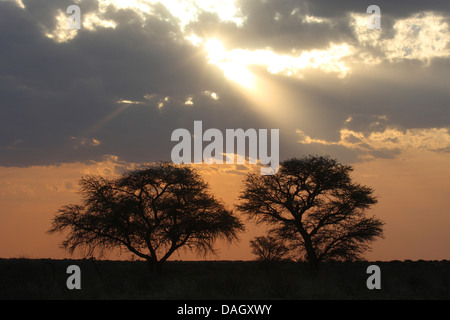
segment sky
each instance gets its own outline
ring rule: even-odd
[[[171,133],[180,127],[193,131],[194,121],[203,121],[203,128],[232,129],[280,129],[280,160],[308,155],[328,155],[354,167],[353,179],[376,190],[379,202],[369,213],[385,221],[385,238],[377,241],[366,259],[379,260],[431,260],[450,259],[450,199],[448,195],[450,188],[450,1],[378,1],[226,0],[169,0],[165,1],[147,0],[0,0],[0,257],[63,258],[71,257],[57,246],[61,238],[46,233],[58,208],[69,203],[79,203],[78,180],[89,173],[112,178],[143,163],[171,160]],[[198,166],[216,195],[232,208],[236,201],[244,179],[252,164]],[[220,245],[220,254],[209,259],[251,260],[249,240],[265,231],[250,224],[238,244]],[[81,29],[68,29],[66,8],[74,4],[81,8]],[[368,28],[368,6],[377,4],[381,10],[381,30]],[[191,254],[180,252],[175,259],[196,259]]]

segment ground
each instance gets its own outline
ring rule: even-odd
[[[229,261],[194,262],[169,261],[165,266],[162,274],[151,273],[146,263],[138,261],[55,260],[0,259],[0,299],[46,299],[56,300],[60,299],[101,300],[109,299],[134,300],[276,300],[375,299],[393,300],[410,299],[450,299],[450,261],[397,261],[385,262],[327,263],[322,265],[318,273],[311,273],[306,264],[287,262],[269,264],[257,262]],[[65,284],[69,276],[66,272],[69,265],[78,265],[81,271],[81,290],[69,290]],[[368,266],[376,264],[381,268],[381,290],[368,290],[366,283],[371,274],[366,274]]]

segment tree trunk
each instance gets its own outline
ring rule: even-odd
[[[317,273],[319,270],[320,262],[318,258],[317,258],[315,254],[314,254],[311,259],[308,254],[308,262],[312,273]]]
[[[150,259],[148,260],[147,261],[147,265],[149,269],[149,272],[153,275],[160,275],[162,272],[162,268],[163,262],[161,261],[157,261]]]
[[[306,230],[305,230],[301,224],[297,227],[304,241],[304,245],[307,255],[307,261],[312,271],[318,271],[320,262],[319,258],[318,258],[310,236]]]

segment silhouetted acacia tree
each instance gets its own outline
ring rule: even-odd
[[[49,233],[68,231],[67,237],[61,245],[72,253],[78,248],[85,250],[87,255],[91,255],[96,249],[101,251],[117,248],[125,249],[148,261],[151,267],[157,269],[177,250],[182,247],[203,253],[214,252],[213,243],[220,238],[230,241],[236,240],[238,232],[244,229],[243,225],[237,217],[209,193],[209,187],[195,170],[188,166],[183,166],[166,163],[159,163],[145,168],[125,173],[121,178],[111,180],[92,176],[80,180],[83,205],[69,205],[61,208],[55,217]]]
[[[296,158],[282,162],[279,172],[275,175],[269,176],[263,176],[251,173],[246,177],[244,189],[240,196],[241,203],[236,207],[258,223],[267,223],[274,227],[269,233],[289,242],[291,248],[299,252],[299,258],[307,261],[316,269],[321,261],[338,260],[359,260],[362,254],[370,248],[369,244],[383,233],[383,223],[374,217],[366,217],[366,211],[377,202],[372,189],[352,182],[350,175],[352,167],[343,165],[328,157],[308,156],[300,159]]]
[[[250,241],[251,246],[253,254],[257,256],[257,261],[272,262],[281,261],[286,259],[288,254],[290,250],[285,244],[283,240],[279,238],[271,236],[260,236]]]

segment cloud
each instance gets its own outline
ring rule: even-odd
[[[2,5],[0,31],[2,42],[8,49],[0,52],[2,68],[0,76],[2,109],[1,110],[0,163],[10,165],[48,164],[75,160],[86,161],[100,158],[105,154],[125,155],[131,160],[160,160],[169,155],[170,132],[181,124],[173,123],[174,115],[188,113],[184,103],[189,95],[200,96],[196,104],[198,108],[207,108],[211,99],[202,99],[204,91],[214,92],[216,98],[224,83],[215,71],[199,74],[198,70],[208,68],[208,64],[191,45],[174,41],[171,34],[179,31],[170,21],[151,19],[143,26],[132,12],[113,12],[106,17],[119,21],[117,28],[83,29],[72,39],[63,43],[54,43],[46,37],[46,29],[52,30],[51,23],[34,20],[34,2],[21,9]],[[69,137],[84,139],[93,137],[103,143],[98,147],[74,153]],[[15,140],[23,140],[23,145],[9,152],[7,147]],[[58,15],[58,8],[46,2],[48,11]],[[159,109],[170,104],[171,108],[161,114]],[[132,103],[132,107],[121,109],[124,102]],[[36,7],[38,13],[47,11]],[[133,102],[142,102],[137,106]]]
[[[312,138],[300,130],[297,131],[299,138],[298,142],[302,144],[316,144],[328,146],[342,146],[346,148],[357,150],[360,154],[361,158],[389,158],[399,154],[401,152],[415,150],[421,150],[439,152],[449,152],[450,148],[450,132],[448,128],[414,129],[410,129],[403,131],[396,129],[390,128],[383,131],[370,132],[370,133],[357,132],[347,129],[340,130],[340,141],[329,141]]]
[[[450,5],[448,2],[439,0],[419,1],[418,0],[405,2],[399,1],[395,2],[388,0],[379,0],[375,2],[381,9],[382,16],[387,15],[401,18],[409,16],[419,12],[434,10],[440,12],[450,12]],[[348,0],[330,3],[328,0],[317,0],[315,1],[301,1],[307,9],[310,14],[311,14],[323,17],[332,18],[338,16],[342,16],[350,12],[360,12],[365,13],[371,2],[362,3],[360,0]],[[292,0],[286,2],[293,3],[298,3],[298,1]]]
[[[0,2],[8,2],[13,3],[19,7],[23,9],[25,8],[24,4],[23,4],[22,0],[0,0]]]
[[[107,177],[117,177],[127,170],[131,170],[137,167],[137,164],[129,163],[121,160],[115,156],[105,156],[100,162],[92,161],[88,163],[82,163],[76,162],[72,163],[68,163],[52,166],[34,166],[26,168],[10,167],[0,167],[0,199],[5,200],[16,200],[25,197],[36,199],[47,199],[49,196],[48,191],[61,193],[65,192],[67,196],[72,196],[78,191],[78,182],[81,177],[91,175],[99,175]]]
[[[169,160],[171,148],[170,136],[175,129],[189,127],[197,120],[202,120],[208,127],[223,130],[231,128],[280,128],[284,155],[296,155],[310,151],[305,144],[299,149],[297,129],[322,141],[339,141],[343,124],[350,116],[353,120],[345,127],[355,133],[373,132],[373,117],[382,114],[389,120],[379,122],[377,129],[402,128],[406,130],[442,128],[448,125],[447,90],[446,85],[450,63],[448,57],[448,5],[412,2],[402,12],[399,4],[383,1],[379,4],[382,9],[383,28],[381,33],[369,33],[355,21],[365,18],[365,9],[358,1],[346,1],[339,4],[320,1],[192,1],[74,1],[82,10],[82,28],[74,33],[64,30],[65,10],[71,1],[23,1],[23,7],[12,2],[0,2],[0,38],[4,48],[0,54],[0,165],[13,166],[48,165],[58,163],[100,161],[104,155],[113,154],[130,163]],[[336,150],[337,155],[346,157],[350,149],[341,144],[322,144],[321,151]],[[204,45],[213,38],[224,48],[212,55]],[[245,89],[246,80],[257,80]]]
[[[395,20],[392,29],[393,37],[387,38],[381,31],[375,30],[371,30],[367,28],[367,15],[361,14],[351,13],[351,26],[359,42],[365,48],[362,50],[373,49],[377,49],[378,56],[371,56],[370,51],[365,52],[369,59],[363,59],[362,62],[370,62],[381,63],[382,59],[386,59],[390,61],[396,61],[416,59],[427,62],[434,58],[445,58],[450,57],[450,32],[446,17],[438,13],[428,12],[421,12],[405,18]]]
[[[252,66],[264,66],[270,74],[280,74],[288,76],[296,76],[302,78],[302,70],[315,69],[330,73],[337,73],[340,77],[345,77],[350,69],[341,61],[352,54],[352,50],[347,44],[338,45],[332,44],[325,50],[319,50],[303,51],[297,54],[285,55],[279,54],[271,50],[259,50],[253,51],[238,49],[234,49],[230,51],[226,51],[222,44],[217,40],[209,40],[205,45],[208,55],[209,62],[218,66],[224,73],[229,78],[245,86],[244,82],[250,81],[252,76],[248,69]]]
[[[77,150],[78,148],[85,147],[97,147],[102,144],[101,143],[100,141],[94,138],[86,138],[74,137],[70,137],[70,140],[72,140],[74,145],[74,149]]]

